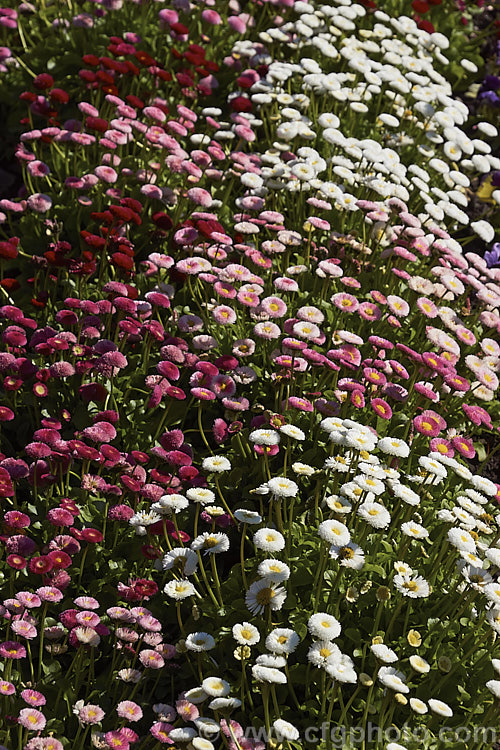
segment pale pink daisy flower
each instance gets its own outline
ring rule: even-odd
[[[154,669],[159,669],[163,667],[165,663],[164,659],[161,654],[156,651],[148,649],[145,649],[139,652],[139,659],[143,666],[147,668]]]
[[[222,325],[231,325],[236,322],[237,316],[235,312],[232,308],[222,305],[215,307],[212,311],[212,316],[216,322]]]
[[[52,199],[47,195],[39,193],[35,193],[28,197],[27,202],[27,206],[32,210],[38,213],[45,213],[51,208],[52,204]]]
[[[273,285],[278,291],[287,292],[294,292],[299,291],[299,287],[298,283],[294,280],[286,277],[279,277],[273,281]]]
[[[33,708],[20,709],[18,720],[19,724],[30,731],[38,731],[43,730],[46,725],[46,718],[41,712]]]
[[[141,708],[138,704],[133,701],[125,700],[118,703],[116,710],[119,716],[129,721],[135,722],[140,720],[143,716],[143,712]]]
[[[382,316],[380,309],[376,304],[368,302],[364,302],[359,305],[357,311],[362,319],[370,321],[374,321],[379,320]]]
[[[35,690],[29,689],[25,689],[20,694],[22,699],[32,707],[36,707],[41,706],[46,704],[46,698],[42,693]]]
[[[77,712],[78,718],[81,724],[87,724],[91,725],[98,724],[105,717],[105,713],[101,707],[97,705],[92,704],[83,705]]]
[[[311,306],[304,306],[299,308],[296,315],[300,320],[312,322],[320,325],[324,320],[324,315],[318,308]]]
[[[281,330],[278,325],[271,322],[258,322],[254,327],[253,332],[257,337],[270,340],[279,338],[281,334]]]
[[[292,328],[294,335],[307,340],[315,339],[319,337],[321,333],[320,329],[315,323],[304,321],[300,321],[294,324]]]
[[[438,311],[436,305],[432,301],[425,297],[420,297],[416,302],[417,307],[419,311],[429,318],[434,318],[438,315]]]
[[[95,176],[100,180],[108,184],[112,184],[116,182],[118,178],[118,174],[113,168],[109,166],[102,165],[95,168],[94,171]]]
[[[261,247],[264,252],[271,254],[277,254],[282,253],[286,250],[286,246],[282,243],[275,239],[271,240],[266,240],[262,243]]]
[[[233,344],[232,353],[236,356],[244,356],[242,357],[250,356],[254,353],[255,349],[255,342],[251,339],[238,339]]]
[[[213,201],[212,197],[208,191],[198,187],[193,187],[187,191],[187,197],[192,201],[198,205],[205,207],[210,207]]]
[[[261,300],[261,309],[268,315],[272,318],[280,318],[287,314],[287,306],[285,302],[278,297],[270,296],[272,297],[267,297]]]
[[[410,310],[408,303],[397,295],[387,295],[387,303],[389,308],[394,315],[398,317],[406,317]]]
[[[246,307],[254,308],[259,306],[260,302],[258,295],[253,292],[240,290],[237,295],[237,300]]]
[[[331,302],[338,308],[345,312],[354,313],[357,309],[359,305],[358,300],[352,295],[342,292],[335,294],[331,297]]]

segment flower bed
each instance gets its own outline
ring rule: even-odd
[[[414,2],[411,19],[396,0],[380,10],[372,2],[227,4],[141,2],[45,3],[0,9],[0,76],[18,167],[6,162],[11,183],[0,203],[1,393],[2,599],[0,606],[0,741],[7,750],[157,749],[164,744],[183,750],[290,748],[491,748],[497,739],[500,690],[500,486],[487,471],[498,447],[500,346],[500,272],[494,261],[499,195],[498,131],[490,120],[484,79],[475,108],[466,104],[486,71],[469,7],[445,12],[439,3]]]

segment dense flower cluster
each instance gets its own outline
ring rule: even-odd
[[[24,184],[17,194],[0,199],[1,446],[0,463],[2,598],[0,602],[0,743],[25,750],[158,748],[162,743],[193,750],[264,750],[265,744],[248,729],[258,727],[295,749],[307,744],[306,727],[377,726],[397,729],[402,743],[365,744],[390,750],[434,747],[439,727],[494,726],[500,693],[500,487],[484,471],[499,444],[500,276],[495,228],[500,200],[498,130],[488,119],[486,79],[478,91],[479,115],[453,94],[456,84],[473,82],[479,56],[453,46],[461,15],[443,16],[440,2],[412,2],[413,17],[399,14],[397,3],[351,2],[194,3],[105,0],[79,6],[45,3],[0,9],[0,80],[18,99],[12,107],[22,118],[15,153]],[[39,68],[27,52],[46,34]],[[469,205],[473,190],[488,198],[474,214]],[[427,730],[428,745],[410,736],[414,728]]]

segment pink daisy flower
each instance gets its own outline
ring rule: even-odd
[[[3,680],[0,680],[0,695],[4,695],[9,696],[14,694],[15,692],[15,686],[11,683],[7,681]]]
[[[214,319],[218,324],[225,325],[231,325],[235,323],[237,318],[235,311],[232,308],[222,305],[216,307],[212,310],[212,314]]]
[[[272,318],[280,318],[286,315],[287,310],[287,306],[285,302],[278,297],[267,297],[261,300],[261,309],[268,315]]]
[[[430,448],[431,452],[436,452],[440,454],[451,458],[454,456],[455,452],[450,442],[443,438],[433,438],[430,442]]]
[[[21,725],[30,731],[38,731],[43,730],[46,725],[46,718],[41,712],[33,708],[26,708],[19,711],[18,721]]]
[[[142,665],[147,668],[154,669],[159,669],[163,667],[165,662],[163,656],[156,651],[149,649],[143,649],[139,654],[139,659]]]
[[[24,646],[20,643],[12,641],[7,641],[0,644],[0,657],[8,659],[19,659],[26,658],[26,650]]]
[[[476,454],[473,444],[472,440],[468,438],[461,436],[456,436],[452,438],[451,443],[452,445],[457,451],[459,453],[466,458],[473,458]]]
[[[386,376],[381,372],[373,368],[369,367],[364,367],[363,372],[364,378],[370,383],[377,385],[382,386],[386,384],[387,380]]]
[[[377,305],[369,302],[364,302],[359,305],[357,311],[362,319],[370,321],[374,321],[378,320],[382,317],[382,313]]]
[[[484,408],[475,405],[471,406],[467,404],[462,404],[462,408],[465,413],[470,420],[471,421],[478,426],[484,424],[492,430],[492,425],[491,418],[489,414]]]
[[[143,716],[143,712],[141,708],[138,704],[134,702],[129,700],[125,700],[118,703],[116,710],[119,716],[129,721],[139,721]]]
[[[359,305],[358,300],[352,295],[342,292],[335,294],[331,297],[331,302],[338,308],[346,312],[353,313],[358,309]]]
[[[95,176],[103,182],[108,184],[112,184],[116,182],[118,178],[118,174],[113,168],[109,166],[102,165],[95,168],[94,171]]]
[[[288,400],[288,406],[297,409],[301,411],[310,412],[314,410],[313,404],[309,400],[299,397],[291,396]],[[283,409],[285,405],[285,401],[283,407]]]
[[[420,297],[416,302],[417,307],[420,312],[424,315],[429,318],[434,318],[437,316],[438,312],[436,305],[432,301],[425,297]]]
[[[20,694],[22,699],[31,706],[35,707],[44,705],[46,704],[46,700],[45,696],[41,693],[35,690],[29,689],[25,689]]]
[[[109,748],[112,748],[112,750],[129,750],[130,743],[121,735],[120,731],[113,730],[105,733],[104,738]]]
[[[419,433],[433,437],[437,437],[441,430],[437,421],[433,417],[429,416],[417,415],[413,420],[414,427]]]
[[[362,391],[358,389],[351,391],[350,402],[357,408],[364,408],[365,404],[365,400],[364,395]]]
[[[384,400],[380,398],[373,398],[370,402],[373,409],[376,414],[380,417],[387,420],[392,417],[392,410],[389,404]]]
[[[150,731],[151,735],[159,742],[162,744],[174,744],[174,741],[169,738],[169,732],[173,729],[173,725],[165,722],[160,721],[155,723],[151,726]]]

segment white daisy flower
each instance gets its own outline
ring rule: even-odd
[[[371,644],[370,649],[377,659],[382,662],[388,664],[392,663],[398,660],[397,654],[390,648],[383,644]]]
[[[266,559],[259,564],[257,571],[258,575],[268,579],[274,583],[280,583],[286,580],[290,577],[290,568],[284,562],[274,559]]]
[[[229,460],[225,457],[221,456],[212,456],[204,459],[202,465],[202,469],[209,473],[222,473],[231,470],[231,464]]]
[[[278,432],[274,430],[270,429],[259,429],[251,432],[248,439],[253,443],[260,445],[271,446],[279,444],[280,440],[280,436]]]
[[[500,680],[490,680],[486,682],[486,686],[491,693],[496,697],[494,698],[500,699]]]
[[[472,536],[466,530],[455,528],[450,528],[447,534],[447,538],[450,543],[460,551],[476,552],[476,544]]]
[[[328,675],[333,679],[341,683],[357,683],[357,675],[354,669],[354,663],[350,657],[344,653],[328,661],[324,668]]]
[[[429,532],[424,527],[419,524],[412,522],[406,522],[401,525],[401,531],[406,535],[415,539],[423,539],[429,537]]]
[[[229,548],[229,539],[226,534],[215,532],[206,532],[196,537],[191,543],[191,549],[197,551],[204,551],[205,554],[215,554],[227,551]]]
[[[199,734],[203,736],[210,735],[218,735],[220,731],[220,724],[213,719],[206,717],[197,717],[199,718],[192,720],[198,730]]]
[[[348,544],[350,540],[350,533],[347,527],[340,522],[333,519],[328,519],[328,520],[321,522],[318,529],[318,533],[321,539],[337,546],[344,546]]]
[[[191,727],[176,727],[170,730],[168,735],[174,742],[178,742],[183,743],[188,742],[193,739],[197,736],[197,730]]]
[[[208,677],[203,680],[201,686],[207,695],[215,698],[218,697],[224,697],[228,695],[231,689],[231,687],[229,683],[221,678],[217,677]]]
[[[391,523],[391,517],[389,512],[382,504],[375,502],[364,502],[359,507],[357,513],[370,525],[375,528],[380,529],[386,528]]]
[[[252,676],[259,682],[275,684],[286,684],[288,677],[278,669],[255,664],[252,668]]]
[[[343,420],[337,417],[327,417],[321,421],[320,426],[323,430],[329,433],[335,431],[346,429],[343,426]]]
[[[340,657],[341,653],[337,645],[330,641],[318,641],[312,644],[308,652],[307,657],[309,662],[318,667],[326,666],[325,665],[329,659],[335,659]]]
[[[417,698],[410,698],[409,703],[412,710],[416,713],[421,715],[428,712],[428,708],[424,701]]]
[[[360,570],[363,566],[365,562],[364,552],[360,546],[351,541],[349,544],[342,546],[338,546],[332,545],[329,551],[329,555],[334,559],[339,560],[341,566],[356,570]]]
[[[241,705],[241,701],[236,698],[226,698],[222,697],[220,698],[215,698],[208,704],[208,708],[214,711],[230,711],[238,709]]]
[[[420,505],[420,496],[416,492],[402,484],[398,482],[391,482],[390,485],[392,491],[397,498],[402,500],[409,505],[416,506]]]
[[[367,492],[372,492],[376,495],[382,494],[386,489],[385,483],[374,477],[364,476],[356,476],[353,481],[363,490]]]
[[[206,488],[195,487],[189,488],[186,492],[186,496],[191,500],[202,505],[210,505],[215,501],[216,497],[214,493],[210,490]]]
[[[493,629],[496,633],[500,634],[500,607],[495,607],[492,609],[487,611],[486,617],[489,624]]]
[[[377,676],[380,682],[386,687],[401,693],[409,693],[409,687],[404,683],[405,675],[393,667],[381,667],[378,672]]]
[[[393,566],[395,570],[399,575],[404,576],[411,576],[413,573],[413,569],[406,563],[402,561],[396,561]]]
[[[244,523],[251,525],[256,525],[262,523],[262,518],[259,513],[252,511],[244,509],[239,509],[234,512],[234,516],[239,522]]]
[[[472,485],[474,489],[487,495],[493,497],[497,494],[497,488],[495,484],[490,480],[484,477],[477,475],[473,475],[470,480]]]
[[[169,597],[177,601],[187,598],[196,594],[195,588],[191,582],[185,579],[169,581],[165,586],[163,590]]]
[[[299,489],[298,485],[292,480],[288,479],[285,477],[275,477],[267,481],[267,486],[269,490],[275,498],[292,497],[296,497],[298,493]]]
[[[146,511],[139,511],[132,516],[129,520],[129,524],[134,527],[140,527],[138,526],[146,527],[150,525],[154,524],[161,520],[161,516],[156,512],[152,510]]]
[[[276,733],[277,739],[279,742],[283,742],[283,740],[292,741],[297,741],[300,736],[299,730],[295,726],[288,722],[281,719],[278,719],[273,722],[273,727]]]
[[[453,716],[453,712],[449,705],[442,701],[437,699],[432,698],[428,700],[428,705],[432,712],[440,716],[447,717]]]
[[[313,476],[318,470],[311,466],[300,462],[294,462],[291,466],[292,469],[296,474],[304,476]]]
[[[418,655],[412,655],[409,659],[410,665],[412,666],[413,670],[421,674],[427,674],[430,670],[430,666],[428,662]]]
[[[260,641],[260,634],[257,628],[253,625],[247,622],[244,622],[240,624],[235,624],[232,629],[233,638],[241,645],[245,645],[250,646],[254,645]]]
[[[212,742],[204,737],[196,736],[191,740],[191,744],[194,750],[214,750],[214,746]],[[198,733],[200,731],[200,727],[197,726]]]
[[[338,621],[335,617],[326,613],[316,613],[309,618],[308,623],[308,628],[311,635],[320,640],[325,640],[332,641],[340,635],[341,629],[340,623]]]
[[[445,478],[447,475],[447,471],[442,464],[430,458],[425,456],[421,456],[418,460],[419,465],[426,471],[438,477]]]
[[[285,540],[282,534],[277,530],[269,528],[263,528],[254,533],[253,540],[255,546],[259,549],[265,552],[278,552],[284,549],[285,545]]]
[[[500,604],[500,581],[495,583],[490,583],[484,586],[483,591],[486,596],[494,605],[499,606]]]
[[[412,598],[424,598],[429,596],[430,590],[429,584],[423,577],[419,576],[413,579],[407,576],[403,576],[396,574],[393,580],[397,590],[405,596]]]
[[[379,440],[376,447],[383,452],[393,456],[405,458],[409,456],[410,451],[409,447],[405,441],[397,438],[387,437]]]
[[[215,646],[215,640],[210,634],[201,631],[199,632],[195,632],[188,635],[185,641],[186,648],[191,651],[200,652],[204,652],[213,649]]]
[[[302,430],[295,426],[290,424],[285,424],[279,428],[279,431],[286,436],[297,440],[301,441],[305,440],[306,435]]]
[[[282,655],[270,654],[260,654],[256,659],[256,663],[263,666],[275,668],[279,669],[285,667],[287,663],[287,659]]]
[[[276,628],[269,633],[266,639],[265,644],[266,648],[273,653],[278,654],[290,654],[295,651],[300,642],[300,638],[296,632],[290,629],[284,628]]]
[[[173,513],[177,514],[189,506],[189,500],[181,494],[174,493],[174,494],[162,496],[159,501],[151,505],[151,509],[161,515],[169,515]]]
[[[185,698],[190,702],[196,705],[203,703],[208,697],[207,693],[200,687],[196,687],[185,692]],[[173,711],[173,716],[175,716],[175,711]]]
[[[488,559],[495,567],[500,568],[500,549],[496,548],[490,548],[485,551],[485,555]]]
[[[337,495],[331,495],[324,498],[324,502],[328,508],[338,514],[347,514],[352,510],[352,506],[345,497]]]
[[[188,576],[192,575],[196,572],[198,565],[198,558],[195,552],[188,548],[184,547],[185,548],[174,548],[171,550],[163,557],[162,564],[164,570],[168,570],[172,569],[176,572],[183,576]]]
[[[271,611],[276,611],[281,609],[286,598],[286,592],[284,588],[278,586],[268,579],[264,578],[251,584],[246,593],[245,602],[248,609],[255,615],[262,614],[265,610],[268,605]]]

